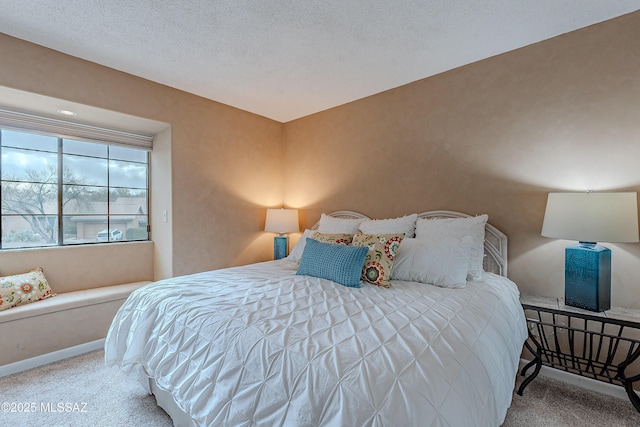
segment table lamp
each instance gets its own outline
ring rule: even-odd
[[[299,232],[300,230],[299,226],[298,211],[297,209],[267,209],[265,228],[265,232],[275,232],[279,234],[274,239],[274,258],[275,260],[283,258],[287,256],[288,242],[288,236],[284,233],[295,232]]]
[[[541,236],[571,240],[578,240],[578,244],[565,248],[565,304],[597,312],[610,309],[611,291],[611,250],[596,243],[599,242],[621,243],[639,241],[638,227],[637,196],[635,192],[586,192],[582,193],[549,193],[546,208]]]

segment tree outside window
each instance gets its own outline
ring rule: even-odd
[[[104,144],[6,130],[0,130],[0,150],[2,155],[0,196],[1,202],[1,245],[3,249],[25,247],[78,244],[130,240],[147,240],[148,208],[148,160],[147,151]]]

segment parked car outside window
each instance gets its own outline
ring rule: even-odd
[[[122,240],[123,234],[120,230],[116,229],[106,230],[108,229],[104,229],[98,233],[97,236],[97,241],[101,242]]]
[[[3,110],[0,120],[0,155],[1,159],[0,196],[2,207],[0,214],[0,251],[27,248],[88,244],[98,242],[122,242],[130,240],[148,240],[146,229],[149,219],[148,207],[149,183],[149,152],[151,139],[146,143],[148,136],[131,134],[133,145],[107,144],[111,137],[123,138],[122,132],[111,129],[94,129],[101,142],[61,137],[56,133],[60,126],[59,119],[49,123],[47,118],[34,116],[24,122],[25,128],[16,130],[1,128],[5,122],[25,118],[24,114]],[[86,135],[87,128],[77,123],[64,123],[71,133],[82,130],[82,135]],[[31,125],[44,129],[35,133],[30,129]],[[18,114],[13,120],[11,114]]]

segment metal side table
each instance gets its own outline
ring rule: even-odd
[[[535,367],[521,384],[517,392],[520,396],[528,385],[538,374],[543,365],[578,375],[617,385],[623,386],[633,406],[640,412],[640,398],[633,389],[634,382],[640,381],[640,311],[616,308],[600,313],[588,311],[564,305],[562,299],[530,296],[522,295],[521,302],[526,314],[529,337],[524,344],[534,357],[522,370],[521,375],[525,377],[530,368]]]

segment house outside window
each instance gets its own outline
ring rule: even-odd
[[[99,142],[37,132],[3,128],[0,119],[0,198],[1,202],[0,221],[0,249],[7,249],[149,240],[148,184],[149,170],[148,149],[118,143],[110,144],[101,137]]]

